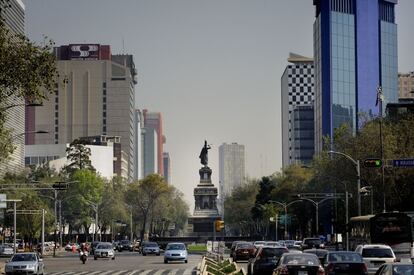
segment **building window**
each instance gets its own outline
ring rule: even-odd
[[[58,114],[60,113],[56,112],[55,113],[55,118],[58,118],[59,115]]]
[[[55,110],[58,110],[58,105],[55,105]]]
[[[103,82],[103,88],[106,88],[106,82]]]
[[[58,132],[59,130],[57,126],[55,128],[55,132]]]

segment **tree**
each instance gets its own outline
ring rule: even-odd
[[[49,41],[43,45],[38,45],[27,38],[24,35],[16,34],[9,30],[1,18],[0,23],[0,161],[3,161],[14,149],[12,142],[12,130],[5,126],[7,111],[15,105],[15,100],[33,102],[41,102],[47,98],[47,93],[53,90],[57,77],[56,61],[51,51],[54,42]],[[0,4],[0,10],[6,6],[3,0]]]
[[[224,204],[224,214],[226,226],[229,228],[230,232],[236,235],[246,235],[252,233],[250,229],[252,229],[254,221],[252,217],[251,210],[254,207],[259,190],[258,180],[248,180],[247,183],[240,186],[234,189],[230,196],[226,197]]]
[[[127,189],[126,196],[126,201],[131,205],[141,214],[142,220],[142,226],[140,234],[140,238],[141,242],[144,238],[144,235],[146,231],[148,221],[151,216],[151,214],[159,201],[160,197],[169,192],[169,186],[164,182],[164,178],[157,174],[152,174],[139,181],[129,184]]]
[[[76,170],[88,169],[92,171],[95,171],[95,169],[92,165],[90,160],[91,152],[90,148],[86,147],[86,141],[79,139],[75,139],[75,140],[71,142],[68,148],[66,148],[67,158],[70,162],[70,164],[65,167],[65,170],[69,173],[71,173]]]

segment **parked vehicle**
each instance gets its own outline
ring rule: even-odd
[[[238,243],[236,246],[232,256],[233,260],[236,262],[239,260],[248,260],[253,257],[254,257],[256,250],[255,246],[251,243],[245,242],[241,243]]]
[[[157,243],[155,242],[147,242],[143,244],[142,251],[142,255],[145,256],[149,254],[154,254],[158,256],[160,255],[160,249]]]
[[[367,267],[362,258],[361,255],[355,252],[345,251],[337,251],[333,252],[328,252],[325,258],[325,271],[326,275],[348,274],[351,275],[367,275],[368,271]]]
[[[171,261],[183,261],[188,264],[188,253],[185,244],[181,243],[168,243],[165,249],[164,258],[164,263],[167,263]]]
[[[396,257],[393,251],[390,246],[386,245],[378,244],[371,244],[367,245],[361,245],[357,246],[355,252],[359,253],[362,257],[367,266],[369,274],[374,274],[383,264],[388,263],[392,263],[396,261]]]
[[[253,243],[256,248],[257,249],[265,245],[266,242],[264,241],[256,241]]]
[[[22,274],[44,274],[44,264],[42,260],[37,253],[29,252],[24,253],[17,253],[11,257],[11,259],[6,263],[5,268],[5,274],[8,275],[17,273]]]
[[[410,263],[388,263],[382,265],[375,274],[376,275],[410,275],[414,274],[414,265]]]
[[[273,271],[276,267],[276,264],[279,259],[284,253],[288,253],[290,251],[285,247],[274,247],[262,246],[258,251],[255,257],[250,260],[249,261],[247,268],[248,275],[265,275],[267,274],[272,275]]]
[[[113,260],[115,260],[115,252],[113,248],[111,243],[100,242],[95,248],[94,255],[94,260],[96,260],[99,258],[109,258]]]
[[[284,253],[278,262],[276,268],[273,273],[273,275],[295,274],[300,275],[324,275],[325,273],[323,268],[320,264],[319,260],[316,255],[307,253]]]

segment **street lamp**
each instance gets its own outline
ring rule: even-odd
[[[47,134],[50,132],[43,130],[38,130],[36,131],[29,131],[21,133],[11,136],[11,139],[15,139],[14,138],[28,134]]]
[[[358,216],[361,216],[361,199],[360,192],[361,186],[360,167],[360,161],[358,160],[353,159],[352,157],[344,153],[335,151],[328,151],[328,154],[336,154],[344,157],[351,161],[354,165],[356,169],[357,177],[357,194],[358,212]]]
[[[268,201],[271,203],[275,203],[283,207],[284,208],[285,216],[284,225],[285,229],[284,238],[286,239],[288,237],[287,224],[287,207],[295,203],[302,202],[302,199],[298,200],[295,200],[288,203],[282,202],[271,200]]]
[[[23,103],[21,104],[15,104],[7,106],[0,108],[0,112],[2,112],[7,111],[7,110],[12,108],[21,106],[30,107],[36,107],[43,106],[43,104],[41,103],[29,103],[27,104]]]
[[[98,211],[99,203],[95,203],[91,201],[85,199],[85,202],[90,205],[95,212],[95,231],[93,235],[93,243],[95,240],[95,236],[96,234],[96,239],[98,239]]]

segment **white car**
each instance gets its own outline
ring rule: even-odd
[[[181,243],[169,243],[166,248],[164,254],[164,263],[167,263],[171,261],[183,261],[188,264],[188,253],[185,244]]]
[[[392,263],[396,261],[396,257],[391,247],[387,245],[379,244],[368,244],[364,245],[358,245],[355,251],[361,255],[364,261],[367,266],[369,274],[374,274],[383,264],[388,263]]]
[[[14,274],[44,274],[44,265],[43,260],[39,257],[37,253],[16,253],[5,265],[5,275]]]
[[[101,242],[103,243],[99,243],[94,250],[94,260],[96,260],[99,258],[110,258],[113,260],[115,260],[115,253],[113,247],[114,246],[110,243],[109,243]]]

